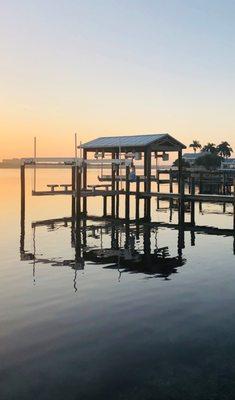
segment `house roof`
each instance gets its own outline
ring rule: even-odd
[[[195,160],[205,154],[202,152],[198,152],[200,153],[184,153],[183,156],[184,159]]]
[[[173,150],[175,147],[175,150],[180,149],[186,148],[184,145],[168,134],[162,133],[160,134],[148,134],[128,136],[122,136],[102,137],[92,140],[86,143],[81,146],[85,149],[93,151],[94,150],[103,150],[122,149],[122,150],[126,149],[133,150],[131,149],[140,150],[149,147],[153,145],[169,146],[169,150]]]

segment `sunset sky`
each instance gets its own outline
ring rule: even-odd
[[[203,143],[210,141],[217,143],[226,138],[235,150],[235,1],[231,0],[184,0],[68,0],[64,1],[38,0],[9,0],[1,3],[0,44],[1,53],[0,72],[0,158],[32,156],[33,137],[37,135],[39,155],[73,155],[74,132],[78,133],[79,140],[85,141],[100,136],[168,132],[187,145],[195,138]]]

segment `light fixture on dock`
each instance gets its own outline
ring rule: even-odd
[[[164,151],[162,155],[162,160],[164,161],[168,161],[169,159],[169,154]]]
[[[168,161],[169,159],[169,154],[164,151],[163,152],[162,154],[158,154],[158,152],[156,152],[155,151],[154,156],[157,160],[157,158],[162,158],[163,161]]]

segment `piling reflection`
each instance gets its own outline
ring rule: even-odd
[[[32,252],[25,250],[25,227],[22,221],[21,226],[20,251],[21,261],[30,261],[33,266],[33,279],[35,283],[35,270],[37,264],[46,264],[55,267],[68,267],[74,270],[73,286],[76,293],[78,289],[77,281],[78,275],[78,271],[85,269],[85,263],[89,265],[93,264],[103,266],[101,268],[117,270],[119,279],[123,273],[142,274],[152,278],[162,278],[166,280],[172,279],[173,275],[180,271],[180,268],[185,265],[187,261],[184,255],[185,241],[185,232],[190,232],[191,238],[191,246],[196,246],[196,235],[201,233],[209,235],[234,236],[234,231],[231,229],[222,229],[205,226],[197,226],[192,218],[189,224],[185,222],[185,214],[187,209],[184,202],[178,204],[177,208],[179,224],[167,223],[129,223],[118,220],[104,219],[95,217],[83,218],[79,219],[73,218],[61,218],[44,221],[39,221],[32,224],[33,234],[33,247]],[[49,258],[37,254],[36,237],[37,228],[41,226],[47,227],[47,231],[54,231],[61,228],[71,229],[71,237],[70,247],[74,249],[74,257],[70,259],[66,259],[55,257]],[[161,233],[163,228],[178,231],[175,237],[177,242],[173,247],[166,245],[162,246],[158,244]],[[234,251],[234,241],[233,243],[233,253]]]

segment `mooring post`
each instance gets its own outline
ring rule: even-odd
[[[150,220],[151,218],[151,149],[150,151],[149,149],[145,151],[145,180],[146,178],[145,187],[145,192],[148,196],[145,199],[145,218],[146,220]]]
[[[84,148],[83,153],[84,164],[83,167],[83,190],[86,191],[87,187],[87,162],[86,164],[87,156],[87,152]],[[85,216],[87,213],[87,198],[85,195],[83,198],[83,212]]]
[[[71,179],[72,189],[72,193],[71,208],[72,220],[73,222],[73,218],[74,220],[76,210],[75,209],[76,207],[75,202],[75,198],[76,182],[76,166],[73,165],[71,169]]]
[[[233,208],[233,224],[234,234],[235,232],[235,177],[233,180],[233,193],[234,197]]]
[[[157,175],[156,173],[157,181],[157,191],[160,192],[160,172],[161,171],[157,170]]]
[[[112,161],[112,167],[111,165],[112,171],[111,170],[112,174],[111,180],[112,178],[111,185],[111,190],[114,191],[115,191],[115,170],[116,166]],[[111,212],[112,218],[115,218],[115,195],[114,193],[111,197]],[[115,152],[112,152],[111,154],[113,161],[115,158]]]
[[[185,188],[183,176],[182,161],[182,150],[179,150],[178,153],[178,184],[179,202],[179,206],[178,204],[179,210],[179,224],[185,223],[184,222],[184,190]]]
[[[130,216],[130,167],[128,164],[126,167],[126,189],[125,206],[125,219],[128,220],[129,220]]]
[[[81,217],[81,169],[78,165],[77,168],[77,175],[76,192],[76,215],[77,219]]]
[[[21,217],[25,218],[25,164],[22,164],[21,167]]]
[[[173,193],[173,176],[172,171],[170,168],[169,175],[169,187],[170,193]]]
[[[136,196],[135,201],[136,199],[135,204],[135,216],[137,222],[139,219],[139,215],[140,199],[139,195],[140,189],[140,177],[138,176],[136,176]]]
[[[119,182],[120,181],[116,180],[116,189],[117,193],[116,198],[116,218],[119,218],[119,193],[118,195],[119,191]],[[118,164],[116,167],[116,177],[119,177],[119,174],[120,168]],[[117,151],[116,155],[116,159],[119,159],[119,154]]]
[[[107,215],[107,196],[105,195],[103,195],[103,216],[106,217]]]
[[[20,251],[22,255],[24,252],[25,233],[25,164],[22,164],[20,169],[21,183],[21,217],[20,222],[21,228],[20,247]]]
[[[179,150],[178,153],[178,192],[181,196],[182,192],[181,194],[182,186],[182,150]]]

